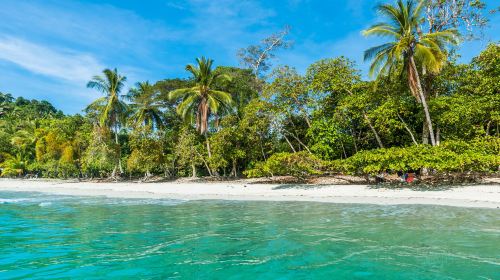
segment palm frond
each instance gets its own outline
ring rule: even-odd
[[[397,38],[401,37],[400,33],[398,33],[398,30],[392,26],[385,23],[380,23],[373,25],[367,29],[363,31],[362,30],[362,35],[365,36],[372,36],[372,35],[384,37],[385,36]]]
[[[364,60],[366,61],[372,59],[380,54],[380,53],[385,52],[394,46],[394,43],[392,42],[388,43],[386,43],[369,49],[364,52]]]
[[[211,90],[208,95],[214,98],[219,102],[227,105],[231,105],[233,102],[233,100],[230,94],[226,92],[214,90]]]
[[[186,95],[194,93],[197,89],[197,88],[192,87],[194,88],[185,88],[174,90],[169,92],[168,97],[169,100],[172,101],[177,100],[180,98],[184,98]]]
[[[417,60],[422,62],[431,72],[436,73],[441,69],[442,64],[437,58],[435,53],[429,48],[423,45],[419,44],[417,44],[415,48],[415,57]]]
[[[209,95],[207,99],[208,105],[212,113],[217,114],[219,109],[219,106],[222,105],[219,101],[214,98],[214,96]]]
[[[189,111],[195,106],[197,102],[200,97],[197,95],[190,95],[182,101],[177,107],[177,113],[183,117],[184,118]]]

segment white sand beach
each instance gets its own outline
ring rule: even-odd
[[[108,183],[82,182],[66,180],[30,180],[0,179],[0,191],[40,192],[53,194],[83,196],[100,196],[130,198],[149,198],[160,199],[164,198],[188,200],[248,200],[271,201],[304,201],[338,203],[355,203],[388,205],[411,204],[419,204],[442,205],[463,207],[500,208],[500,184],[462,186],[433,190],[416,190],[409,188],[387,188],[365,185],[311,185],[289,184],[255,184],[242,181],[230,182],[182,182],[138,183],[130,182]]]

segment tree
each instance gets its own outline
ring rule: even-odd
[[[203,161],[203,157],[198,150],[198,145],[197,136],[191,127],[185,126],[181,128],[178,140],[176,144],[175,150],[175,154],[177,158],[179,166],[186,168],[191,168],[191,175],[193,178],[197,177],[197,171],[196,167]]]
[[[124,123],[125,115],[127,111],[127,105],[122,101],[122,97],[120,94],[126,80],[126,76],[121,76],[115,67],[114,71],[106,68],[103,72],[104,76],[94,76],[91,81],[88,82],[87,87],[95,89],[106,95],[98,99],[88,106],[88,109],[94,109],[98,112],[100,125],[110,128],[114,128],[115,140],[115,144],[119,147],[118,135],[120,126]],[[121,156],[119,155],[116,167],[112,174],[112,178],[116,176],[117,167],[122,175],[123,171],[121,161]]]
[[[422,28],[427,28],[429,33],[438,32],[452,28],[459,30],[463,34],[466,39],[477,39],[478,37],[477,33],[481,33],[482,29],[486,26],[488,20],[484,17],[482,13],[486,6],[484,2],[477,0],[427,0],[425,3],[425,21],[423,24]],[[477,28],[480,32],[476,32]]]
[[[226,80],[215,83],[215,88],[222,91],[227,92],[232,94],[232,98],[234,102],[234,106],[239,117],[241,117],[244,109],[249,102],[253,99],[258,97],[258,91],[262,85],[258,82],[253,74],[252,70],[248,69],[243,69],[235,67],[222,66],[218,66],[215,71],[222,74],[227,75],[231,77],[231,81]]]
[[[120,156],[120,148],[117,144],[113,142],[110,129],[107,127],[103,127],[95,125],[90,138],[88,148],[85,152],[82,158],[82,162],[83,170],[92,177],[97,175],[101,177],[111,171],[114,173],[116,172],[116,166]]]
[[[478,137],[492,135],[499,135],[500,111],[500,46],[495,44],[490,44],[480,55],[474,58],[471,64],[465,65],[449,64],[436,79],[435,87],[439,90],[445,93],[434,99],[432,104],[433,114],[437,116],[437,121],[442,129],[443,136],[447,139],[463,139],[470,140]]]
[[[1,117],[6,114],[8,110],[10,110],[11,107],[14,99],[13,98],[11,94],[5,94],[1,92],[0,93],[0,117]]]
[[[150,178],[152,170],[159,169],[164,161],[163,150],[163,143],[161,139],[161,133],[153,133],[151,125],[147,125],[145,126],[138,127],[132,131],[130,139],[130,144],[132,151],[127,161],[128,170],[132,172],[142,172],[144,175],[144,179]]]
[[[152,85],[148,82],[137,82],[135,88],[130,89],[130,91],[127,97],[131,102],[130,106],[132,113],[130,117],[131,122],[133,127],[144,126],[150,126],[153,128],[159,128],[163,127],[162,113],[160,109],[162,105],[159,103],[158,96],[158,91],[156,87]]]
[[[308,88],[305,78],[298,74],[295,69],[287,66],[274,69],[272,76],[273,81],[267,85],[264,90],[264,97],[283,109],[285,111],[291,114],[298,113],[304,120],[309,128],[310,126],[310,113],[314,106],[314,101]]]
[[[239,50],[237,55],[240,59],[241,64],[248,67],[252,69],[256,77],[260,77],[262,73],[268,71],[271,66],[270,60],[275,58],[275,52],[280,49],[286,49],[290,48],[293,44],[292,42],[285,39],[288,34],[289,34],[290,30],[290,26],[285,26],[282,30],[262,40],[260,45],[252,45],[245,48]]]
[[[187,65],[185,70],[192,74],[195,83],[194,87],[178,89],[170,92],[169,97],[170,100],[181,100],[177,107],[177,113],[185,119],[194,117],[196,121],[196,127],[199,133],[205,136],[207,141],[207,150],[209,157],[211,157],[210,146],[207,135],[208,131],[209,118],[212,114],[216,114],[223,108],[228,108],[232,105],[233,101],[230,93],[214,89],[214,84],[218,82],[231,80],[230,76],[212,71],[213,60],[204,57],[196,59],[197,65]]]
[[[419,27],[422,17],[422,10],[424,6],[424,0],[417,3],[410,0],[403,2],[403,0],[398,0],[396,5],[382,4],[377,7],[378,11],[389,20],[387,23],[379,23],[374,25],[363,32],[364,36],[383,36],[392,38],[392,41],[369,49],[364,52],[364,60],[373,60],[370,69],[371,76],[377,71],[380,76],[390,72],[399,65],[403,64],[403,68],[405,69],[410,90],[417,100],[422,104],[430,135],[432,145],[436,145],[435,135],[427,101],[423,89],[417,66],[417,62],[424,68],[431,72],[436,73],[440,71],[446,60],[446,56],[444,48],[447,44],[457,44],[457,34],[456,30],[450,29],[429,33],[422,33]]]
[[[315,92],[320,96],[327,94],[330,96],[323,96],[323,106],[328,105],[335,108],[339,100],[349,96],[353,99],[357,98],[356,95],[360,89],[361,81],[361,77],[359,71],[355,69],[354,63],[345,57],[339,57],[332,59],[324,59],[316,62],[309,66],[307,70],[306,78],[308,81],[309,89]],[[356,105],[361,106],[360,111],[362,114],[364,121],[370,128],[380,148],[384,147],[382,140],[363,107],[368,104],[362,103]]]

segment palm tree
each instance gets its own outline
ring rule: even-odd
[[[211,157],[210,148],[207,135],[208,129],[208,123],[209,119],[212,114],[217,115],[221,109],[228,109],[233,102],[231,94],[223,91],[214,90],[214,84],[218,82],[230,81],[231,77],[225,74],[218,73],[212,70],[213,60],[204,57],[196,59],[197,65],[187,65],[185,70],[192,74],[196,86],[189,88],[184,88],[171,91],[169,94],[169,100],[181,100],[177,107],[177,113],[186,119],[194,116],[196,120],[196,126],[199,133],[207,138],[207,149],[209,157]]]
[[[154,127],[159,128],[163,127],[163,121],[161,115],[162,113],[160,109],[161,105],[158,99],[158,89],[147,81],[143,82],[136,83],[136,87],[131,89],[127,97],[132,103],[130,106],[133,112],[130,118],[131,118],[132,122],[135,127],[142,125],[148,126],[151,125],[154,129]]]
[[[116,69],[112,70],[108,69],[103,70],[103,76],[95,76],[88,83],[86,87],[96,89],[106,95],[98,99],[88,106],[87,109],[95,109],[99,115],[99,121],[101,126],[106,126],[110,128],[114,128],[115,136],[115,143],[119,146],[118,135],[120,126],[123,122],[123,120],[127,111],[127,105],[121,100],[121,96],[120,94],[126,80],[126,76],[121,76]],[[121,173],[123,173],[120,156],[117,164]],[[112,176],[114,177],[116,170],[116,166]]]
[[[390,72],[399,65],[402,65],[407,74],[408,84],[412,95],[422,104],[430,135],[432,145],[436,145],[435,137],[426,98],[422,86],[417,66],[417,62],[421,66],[423,71],[428,71],[432,73],[436,73],[440,71],[446,61],[445,46],[450,43],[457,44],[457,31],[453,29],[430,33],[422,33],[419,27],[422,19],[422,9],[424,5],[424,1],[415,2],[411,0],[404,1],[398,0],[396,5],[384,4],[378,5],[377,9],[380,14],[388,19],[388,23],[379,23],[372,26],[363,32],[364,36],[369,36],[373,35],[377,36],[390,37],[392,41],[369,49],[364,52],[364,60],[372,60],[370,71],[370,76],[377,72],[380,75],[384,75]]]

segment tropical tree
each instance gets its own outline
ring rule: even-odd
[[[161,108],[162,104],[159,103],[158,96],[159,92],[155,86],[146,81],[147,82],[140,82],[136,83],[136,87],[131,89],[127,97],[131,102],[130,106],[132,113],[130,117],[133,126],[136,127],[143,125],[146,126],[152,126],[152,128],[159,128],[163,127],[163,124]]]
[[[91,81],[88,82],[87,87],[95,89],[106,95],[98,99],[88,106],[87,110],[92,109],[98,112],[98,116],[100,125],[110,128],[114,128],[115,140],[115,144],[119,146],[118,135],[120,127],[124,122],[124,120],[127,110],[127,104],[123,102],[122,97],[120,94],[126,80],[126,77],[119,74],[116,68],[114,70],[106,69],[103,72],[104,76],[94,76]],[[122,174],[123,172],[120,156],[118,156],[117,166]],[[116,173],[116,167],[112,176],[114,177]]]
[[[11,94],[5,94],[1,92],[0,93],[0,117],[6,114],[9,108],[10,108],[13,101],[14,100]]]
[[[169,100],[181,100],[177,106],[177,113],[185,119],[191,119],[194,115],[197,130],[201,135],[205,135],[207,140],[207,149],[209,157],[211,157],[210,147],[207,136],[209,119],[212,114],[217,115],[221,109],[228,109],[233,102],[231,94],[226,92],[214,89],[215,83],[225,81],[231,81],[231,76],[217,72],[212,69],[213,60],[203,57],[196,59],[197,65],[187,65],[185,69],[193,75],[195,86],[187,88],[183,88],[171,91],[169,94]]]
[[[432,145],[436,145],[435,137],[433,127],[425,94],[422,87],[420,75],[417,67],[417,63],[421,66],[422,70],[436,73],[440,71],[446,61],[445,46],[448,44],[457,44],[457,31],[453,29],[442,30],[430,33],[422,33],[419,27],[422,17],[422,12],[424,5],[424,1],[415,2],[411,0],[404,1],[398,0],[396,5],[386,4],[381,4],[376,7],[381,15],[387,18],[388,22],[375,24],[362,33],[366,36],[380,36],[392,38],[393,40],[389,42],[369,49],[364,52],[364,60],[372,60],[370,71],[370,76],[377,72],[380,76],[386,74],[401,65],[406,72],[409,87],[412,94],[422,104],[430,136]]]

